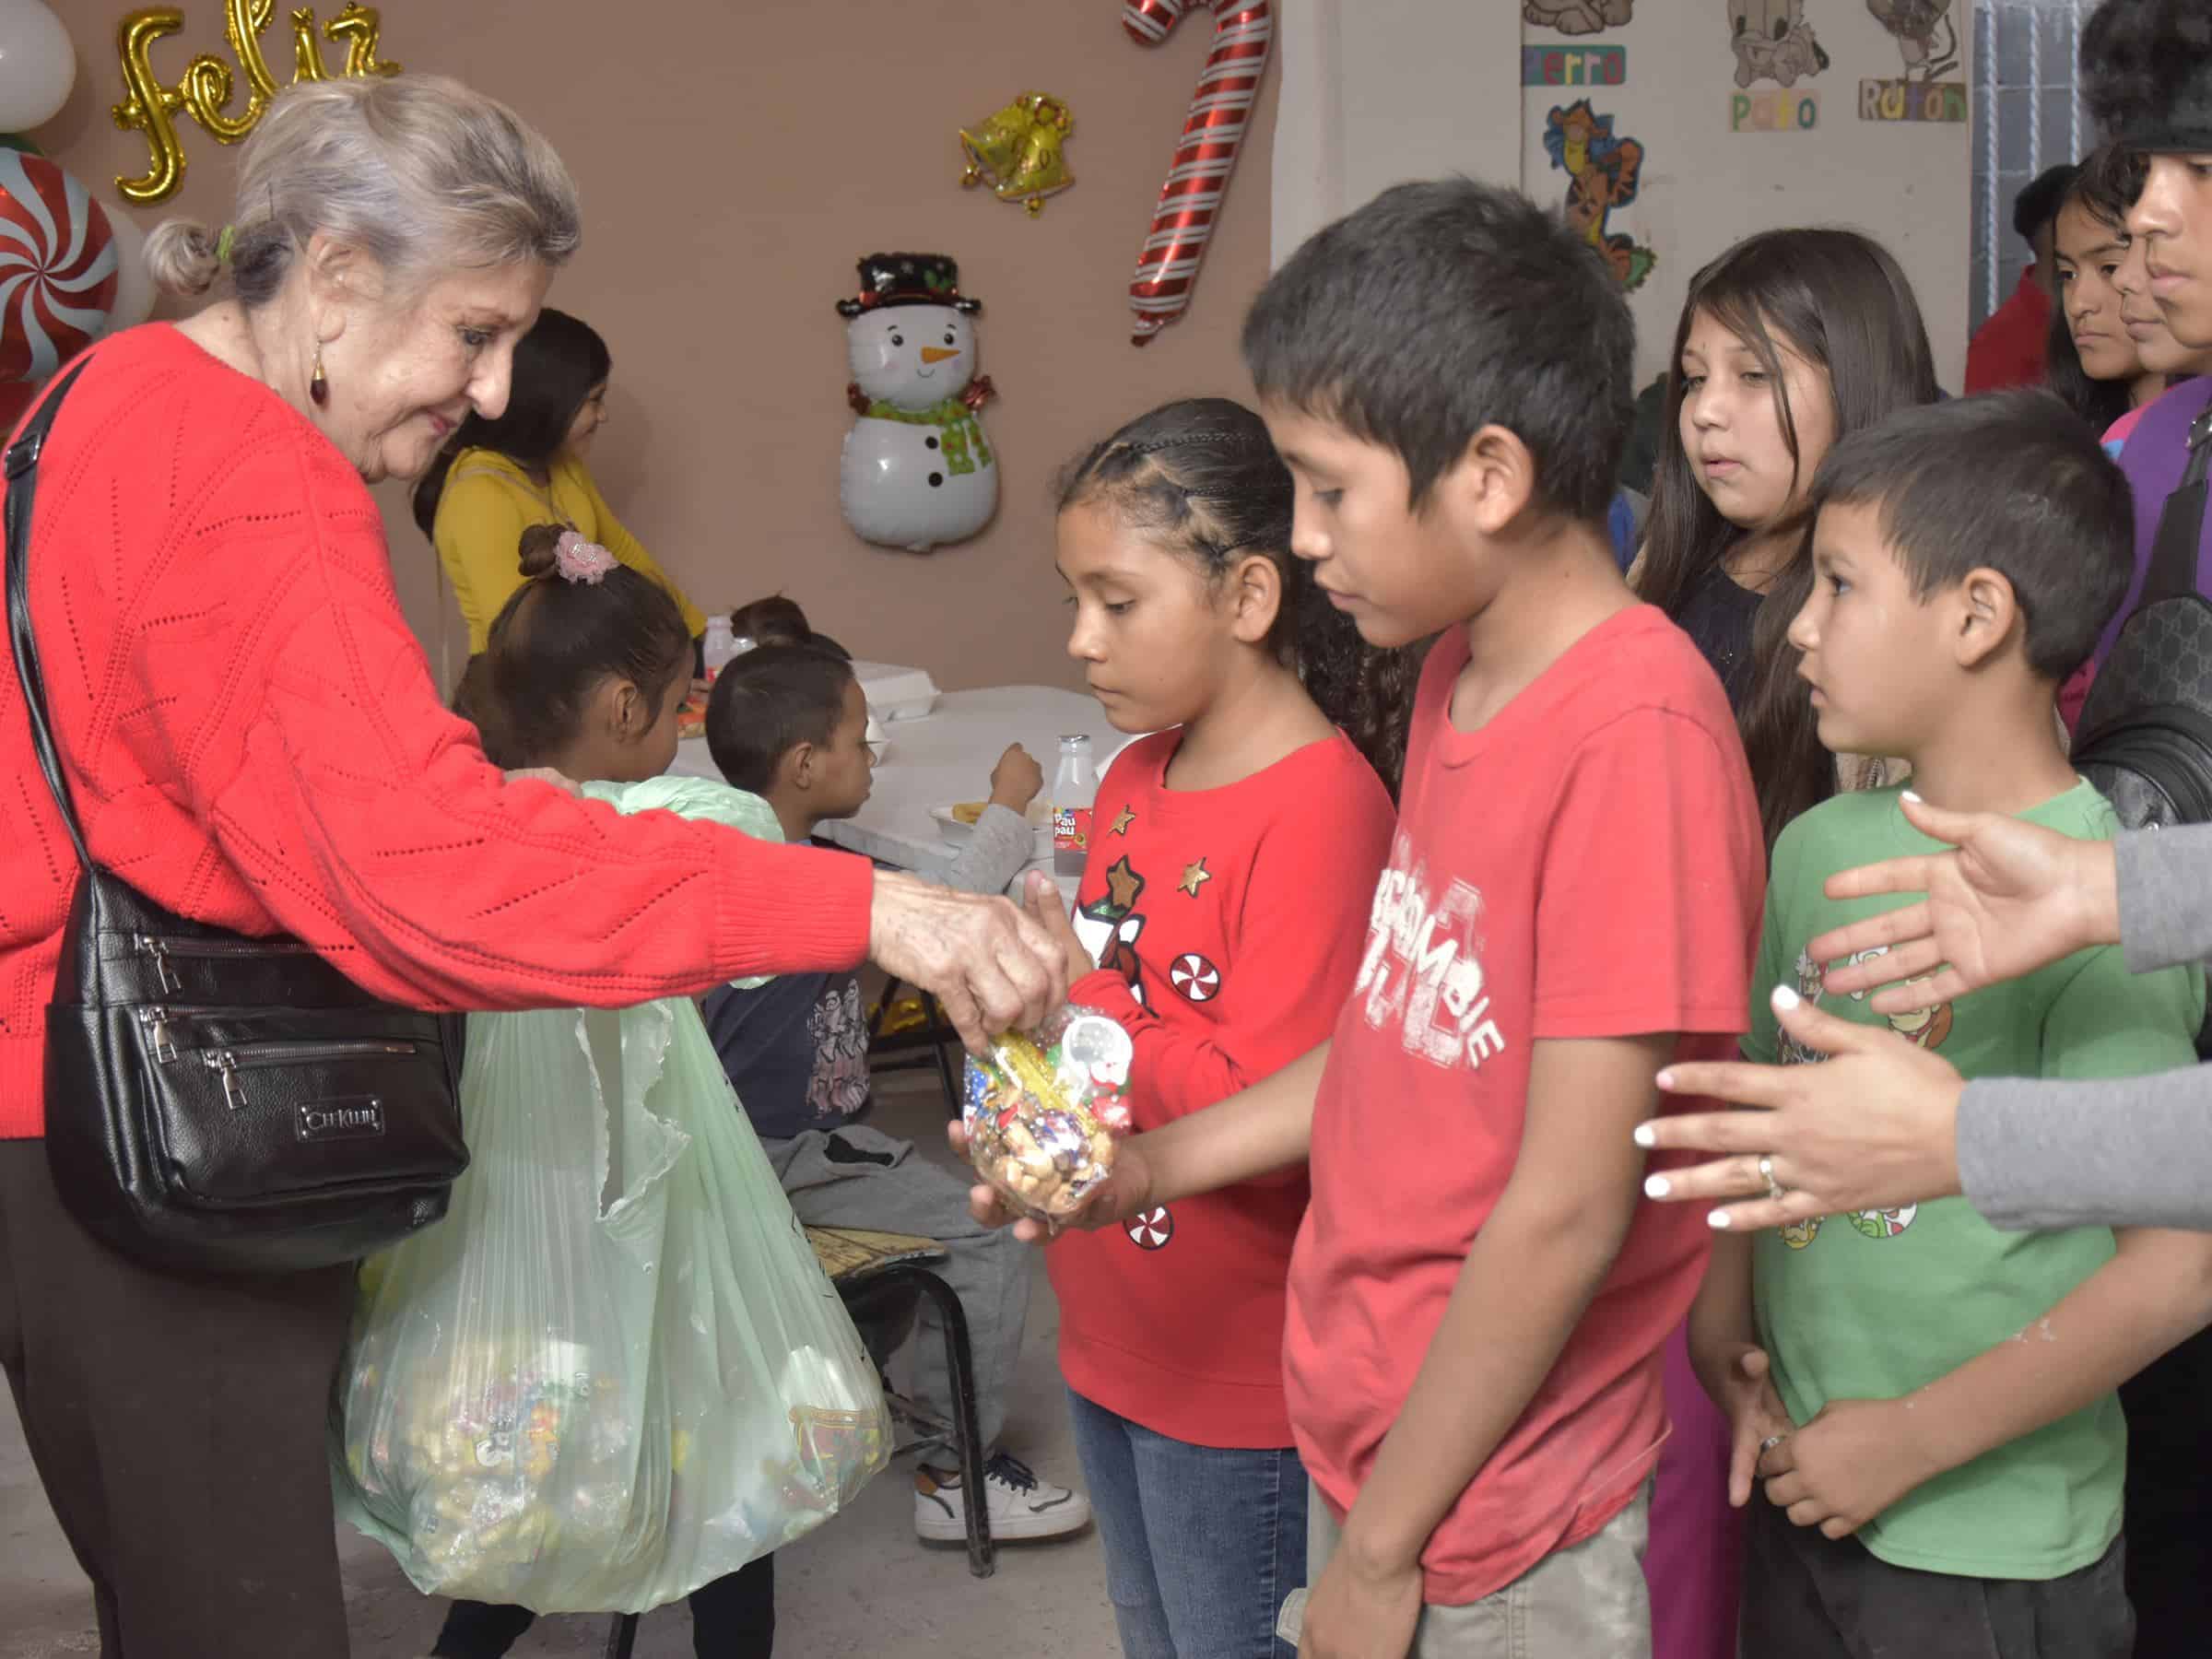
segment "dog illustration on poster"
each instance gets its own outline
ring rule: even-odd
[[[1744,88],[1763,78],[1787,88],[1829,67],[1830,59],[1805,17],[1805,0],[1725,0],[1725,12],[1730,25],[1732,46],[1736,58],[1735,85]]]
[[[1930,82],[1959,68],[1960,61],[1960,39],[1952,13],[1952,0],[1866,0],[1868,11],[1897,41],[1904,65],[1904,78],[1910,82]]]
[[[1524,23],[1538,28],[1553,29],[1569,36],[1581,36],[1630,24],[1635,0],[1523,0]]]

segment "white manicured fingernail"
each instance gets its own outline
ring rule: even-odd
[[[1924,804],[1921,796],[1909,788],[1901,793],[1901,798],[1915,804]]]
[[[1647,1178],[1644,1186],[1646,1195],[1654,1199],[1662,1199],[1667,1196],[1671,1189],[1671,1182],[1664,1176],[1655,1174]]]
[[[1632,1133],[1633,1139],[1638,1146],[1648,1148],[1655,1147],[1655,1134],[1652,1125],[1648,1124],[1641,1124],[1635,1127]]]
[[[1708,1214],[1708,1226],[1716,1230],[1726,1230],[1733,1225],[1727,1210],[1717,1208]]]
[[[1771,1005],[1779,1012],[1794,1011],[1800,1005],[1802,999],[1794,989],[1786,985],[1777,985],[1771,994]]]

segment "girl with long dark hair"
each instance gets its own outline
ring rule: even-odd
[[[1742,728],[1769,845],[1791,819],[1836,791],[1840,764],[1820,744],[1786,629],[1811,586],[1802,499],[1821,459],[1837,440],[1938,395],[1925,327],[1907,277],[1888,251],[1855,231],[1818,229],[1765,231],[1735,244],[1693,276],[1676,333],[1667,396],[1666,441],[1656,467],[1652,514],[1636,586],[1695,638],[1723,679]]]

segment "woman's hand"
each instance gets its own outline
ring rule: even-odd
[[[1924,902],[1824,934],[1806,947],[1814,961],[1830,961],[1886,946],[1888,953],[1829,971],[1824,983],[1831,992],[1854,994],[1884,985],[1870,1005],[1886,1015],[1930,1008],[1991,984],[2019,977],[2089,946],[2119,942],[2114,853],[2110,841],[2083,841],[2006,815],[1944,812],[1908,794],[1901,798],[1906,817],[1924,833],[1955,845],[1956,852],[1901,858],[1840,873],[1825,884],[1830,898],[1849,899],[1892,893],[1924,892]]]
[[[1082,1207],[1073,1214],[1047,1225],[1013,1210],[994,1188],[981,1182],[971,1188],[971,1214],[982,1225],[993,1228],[1011,1227],[1020,1241],[1043,1244],[1065,1230],[1094,1230],[1124,1223],[1153,1208],[1151,1170],[1143,1147],[1142,1135],[1117,1142],[1113,1162],[1105,1181],[1088,1196]],[[971,1157],[965,1126],[957,1120],[947,1124],[947,1143],[964,1162]]]
[[[870,915],[868,955],[878,966],[900,980],[936,997],[970,1051],[980,1053],[989,1039],[1007,1030],[1031,1029],[1066,999],[1065,957],[1058,943],[1006,900],[957,892],[901,873],[878,871],[876,876]]]
[[[1096,961],[1077,935],[1056,882],[1041,871],[1030,871],[1024,880],[1023,900],[1026,912],[1061,953],[1068,982],[1071,986],[1096,970]]]
[[[1783,1031],[1809,1049],[1830,1056],[1824,1064],[1773,1066],[1739,1063],[1679,1063],[1658,1074],[1661,1089],[1768,1110],[1662,1117],[1639,1125],[1634,1136],[1641,1146],[1738,1154],[1697,1167],[1654,1174],[1646,1182],[1647,1194],[1665,1201],[1735,1199],[1711,1214],[1714,1228],[1740,1230],[1781,1226],[1834,1214],[1892,1208],[1959,1193],[1955,1122],[1963,1080],[1947,1062],[1889,1030],[1844,1020],[1818,1010],[1783,987],[1771,998]],[[1774,1199],[1759,1167],[1763,1155],[1784,1195]]]
[[[991,802],[1019,814],[1026,814],[1043,788],[1044,780],[1041,764],[1018,742],[1006,749],[991,774]]]

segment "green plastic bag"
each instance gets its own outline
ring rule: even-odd
[[[891,1430],[874,1367],[786,1201],[689,999],[673,998],[615,1013],[574,1009],[471,1017],[461,1103],[472,1155],[443,1224],[369,1262],[334,1408],[334,1474],[339,1514],[388,1548],[424,1592],[554,1611],[639,1611],[667,1603],[798,1537],[841,1509],[888,1460]],[[671,809],[781,839],[764,802],[716,784],[667,779],[588,791],[624,810]]]

